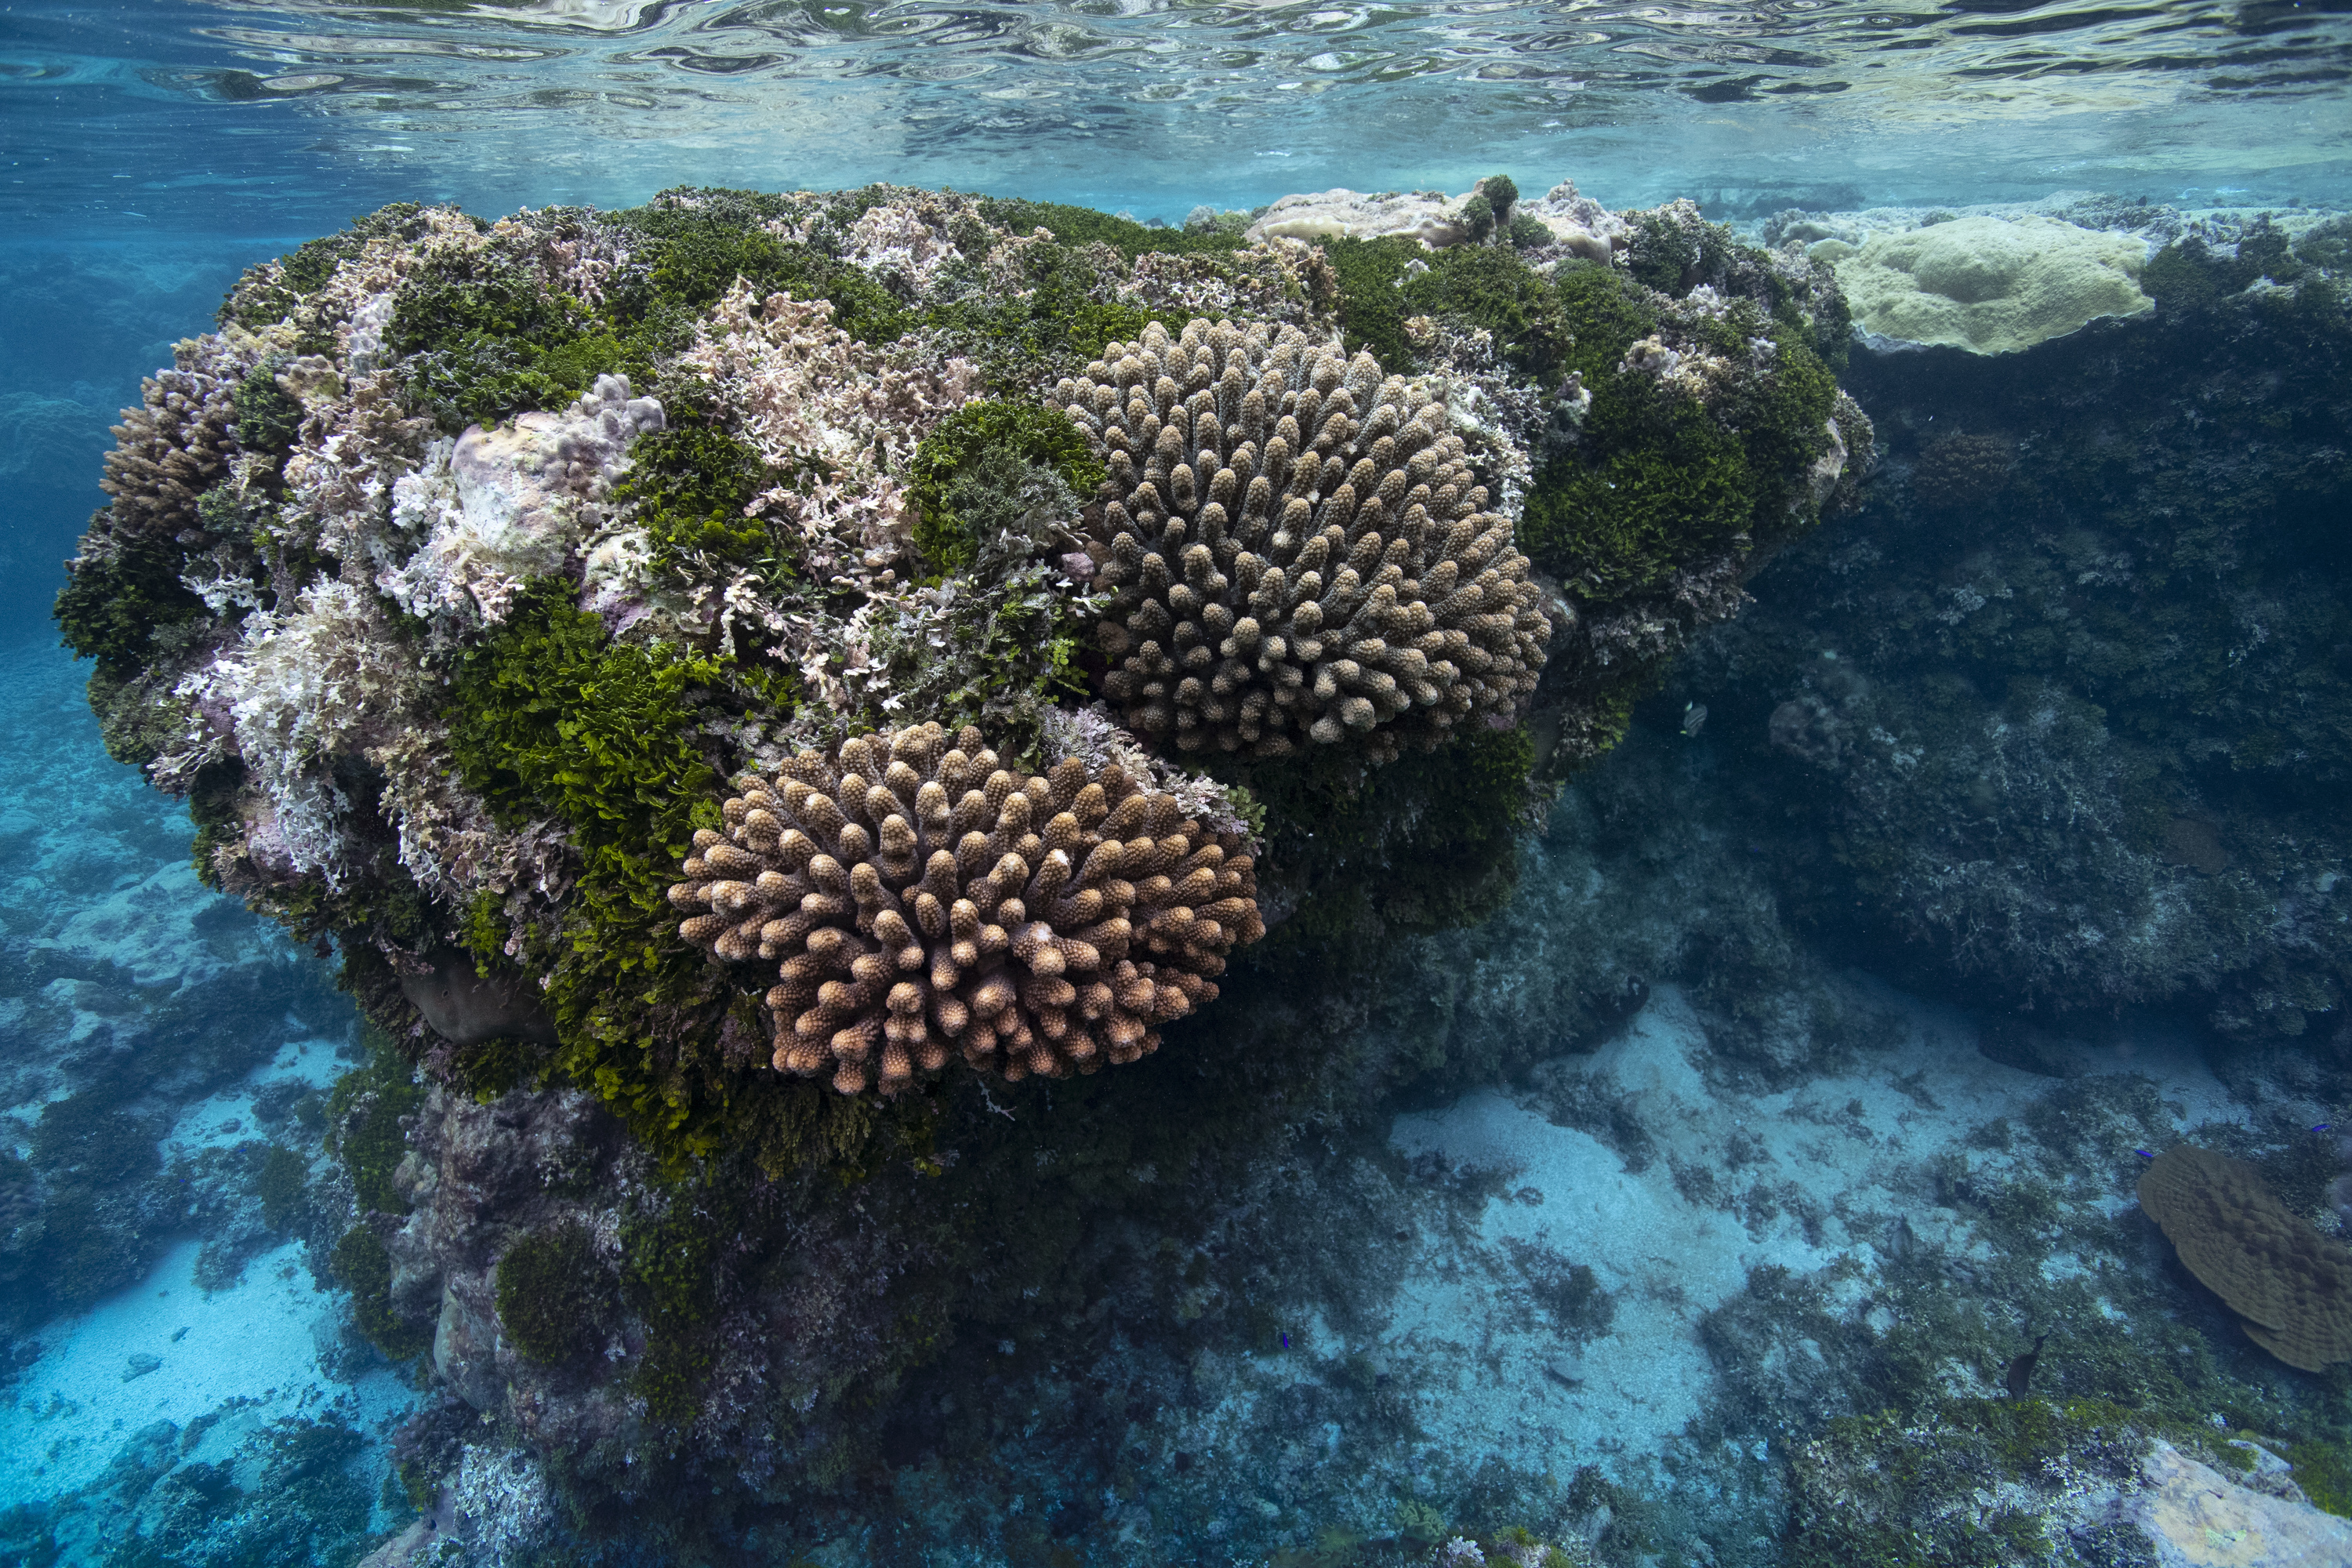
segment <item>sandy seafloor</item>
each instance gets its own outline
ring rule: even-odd
[[[1706,1031],[1675,987],[1663,987],[1618,1039],[1566,1065],[1606,1093],[1636,1096],[1657,1152],[1638,1174],[1593,1134],[1553,1124],[1524,1097],[1480,1090],[1440,1111],[1397,1117],[1390,1139],[1402,1152],[1503,1178],[1471,1232],[1427,1241],[1379,1345],[1384,1354],[1458,1366],[1452,1390],[1424,1398],[1422,1421],[1439,1441],[1496,1453],[1533,1471],[1655,1451],[1701,1413],[1716,1374],[1697,1332],[1700,1319],[1747,1286],[1751,1270],[1774,1265],[1805,1276],[1849,1264],[1831,1298],[1841,1306],[1864,1299],[1898,1223],[1908,1244],[1963,1256],[1983,1247],[1958,1210],[1927,1200],[1920,1175],[1942,1156],[1967,1155],[1976,1174],[1998,1181],[2014,1156],[1970,1146],[1979,1129],[2041,1102],[2052,1080],[1984,1058],[1969,1017],[1854,977],[1899,1026],[1898,1042],[1871,1056],[1864,1070],[1823,1076],[1782,1093],[1744,1093],[1707,1084]],[[2128,1035],[2098,1049],[2105,1062],[2084,1062],[2085,1079],[2123,1072],[2151,1079],[2179,1131],[2243,1118],[2191,1041],[2174,1034]],[[1587,1264],[1619,1303],[1607,1335],[1566,1354],[1550,1325],[1514,1319],[1510,1255],[1532,1247]],[[1741,1164],[1768,1173],[1777,1214],[1746,1217],[1691,1200],[1677,1173],[1717,1164],[1744,1138]],[[2110,1215],[2133,1205],[2128,1191],[2092,1197]]]
[[[204,889],[189,863],[187,814],[106,755],[81,688],[89,668],[38,643],[0,650],[0,1147],[18,1161],[39,1155],[37,1129],[47,1106],[96,1088],[115,1094],[125,1124],[157,1135],[151,1171],[118,1150],[106,1152],[125,1173],[96,1212],[112,1237],[105,1266],[136,1277],[85,1305],[33,1323],[0,1363],[0,1509],[91,1513],[92,1536],[58,1529],[66,1561],[109,1542],[101,1508],[75,1508],[83,1491],[119,1500],[124,1474],[155,1474],[161,1454],[181,1468],[216,1466],[252,1493],[302,1433],[329,1429],[338,1471],[373,1497],[389,1465],[383,1442],[419,1395],[352,1331],[347,1301],[301,1241],[257,1223],[252,1171],[270,1145],[299,1153],[310,1178],[332,1177],[313,1127],[289,1108],[312,1103],[357,1059],[357,1017],[320,962],[234,901]],[[36,1301],[57,1281],[5,1281]]]

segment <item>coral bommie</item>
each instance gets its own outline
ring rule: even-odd
[[[1158,1047],[1158,1026],[1214,999],[1226,952],[1262,935],[1253,867],[1237,834],[1207,831],[1169,795],[1141,787],[1116,763],[1093,771],[1075,757],[1026,780],[1002,767],[975,728],[950,739],[938,723],[845,741],[835,756],[803,751],[772,780],[746,777],[723,809],[727,831],[700,830],[670,900],[688,915],[680,935],[730,962],[781,961],[780,983],[767,994],[776,1037],[775,1068],[805,1077],[830,1069],[841,1092],[898,1092],[959,1049],[968,1064],[1017,1079],[1129,1063]]]
[[[1155,321],[1137,343],[1112,343],[1084,378],[1061,381],[1054,399],[1106,446],[1109,475],[1097,531],[1100,582],[1117,594],[1098,637],[1112,667],[1102,686],[1135,729],[1174,737],[1178,746],[1274,756],[1356,735],[1372,756],[1392,758],[1402,741],[1432,745],[1473,713],[1511,718],[1535,689],[1549,630],[1508,519],[1489,511],[1445,411],[1360,352],[1352,360],[1297,331],[1194,321],[1174,340]]]

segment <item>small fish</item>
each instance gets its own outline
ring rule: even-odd
[[[2031,1379],[2039,1355],[2047,1337],[2046,1333],[2037,1336],[2032,1349],[2012,1359],[2008,1365],[2005,1375],[2005,1385],[2011,1399],[2023,1399],[2029,1395]]]
[[[1700,733],[1707,719],[1709,711],[1706,705],[1694,702],[1687,702],[1680,731],[1686,737],[1695,738]]]
[[[2140,1157],[2152,1160],[2157,1158],[2156,1154],[2144,1148],[2138,1148],[2134,1151]]]
[[[1278,1335],[1281,1347],[1285,1352],[1292,1348],[1292,1342],[1291,1337],[1286,1331],[1281,1331]]]
[[[2332,1130],[2332,1123],[2324,1122],[2315,1126],[2310,1130],[2315,1133],[2326,1131]]]

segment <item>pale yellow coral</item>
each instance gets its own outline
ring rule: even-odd
[[[2092,230],[2045,217],[2028,216],[2018,219],[1969,216],[1907,232],[1874,234],[1856,252],[1837,255],[1833,265],[1860,325],[1871,332],[1899,341],[1957,347],[1980,354],[2011,353],[2075,331],[2100,317],[2134,315],[2154,308],[2137,282],[2148,247],[2136,237]]]

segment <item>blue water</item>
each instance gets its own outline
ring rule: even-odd
[[[1783,208],[1953,207],[2086,192],[2200,211],[2352,204],[2352,12],[2339,0],[2137,5],[1975,0],[1905,11],[1852,4],[1444,5],[1100,3],[982,6],[514,0],[505,4],[12,4],[0,6],[0,1221],[14,1227],[0,1334],[0,1557],[105,1563],[134,1530],[174,1563],[350,1563],[416,1518],[394,1475],[394,1433],[442,1395],[410,1385],[360,1339],[320,1261],[348,1201],[323,1142],[328,1095],[362,1056],[358,1018],[323,959],[196,883],[186,813],[108,759],[47,611],[92,509],[110,425],[178,339],[202,332],[240,270],[393,200],[454,203],[481,216],[566,203],[625,207],[674,184],[824,190],[880,181],[1077,203],[1159,223],[1331,187],[1458,190],[1500,169],[1532,195],[1564,178],[1614,209],[1690,196],[1713,218],[1750,224]],[[1763,862],[1775,819],[1741,797],[1736,756],[1673,746],[1691,689],[1646,708],[1626,752],[1579,784],[1523,868],[1521,901],[1490,931],[1463,938],[1462,972],[1543,975],[1548,943],[1660,939],[1639,953],[1664,994],[1631,1038],[1661,1058],[1706,1037],[1673,981],[1813,893]],[[1837,993],[1888,1068],[1816,1064],[1811,1090],[1772,1075],[1710,1089],[1621,1047],[1579,1086],[1538,1087],[1596,1127],[1595,1103],[1633,1098],[1703,1142],[1733,1115],[1840,1117],[1956,1152],[1996,1118],[2035,1116],[2040,1084],[1983,1068],[1960,1043],[2014,1021],[1973,1007],[1966,971],[1894,967],[1883,932],[1832,931],[1793,964]],[[1289,1473],[1358,1463],[1402,1493],[1476,1457],[1429,1452],[1456,1440],[1531,1467],[1517,1415],[1470,1378],[1453,1405],[1394,1418],[1423,1436],[1337,1436],[1280,1357],[1162,1374],[1221,1379],[1226,1400],[1184,1440]],[[2072,1044],[2095,1072],[2147,1071],[2179,1105],[2175,1124],[2260,1124],[2270,1110],[2216,1062],[2208,1016],[2135,1001]],[[1491,1142],[1522,1139],[1528,1212],[1586,1196],[1591,1148],[1555,1148],[1475,1095],[1346,1133],[1385,1158],[1471,1164]],[[1315,1533],[1272,1501],[1172,1496],[1087,1502],[1104,1529],[1160,1510],[1176,1561],[1261,1561],[1277,1537],[1304,1552]],[[1696,1562],[1675,1510],[1769,1491],[1770,1417],[1675,1437],[1685,1489],[1652,1521],[1665,1562]],[[825,1516],[825,1563],[892,1560],[876,1519],[893,1509],[954,1517],[950,1484],[910,1463],[896,1485]],[[1402,1290],[1436,1340],[1499,1306],[1434,1266]],[[24,1228],[33,1168],[88,1207],[104,1247]],[[273,1156],[298,1161],[318,1213],[265,1218],[262,1169]],[[67,1162],[47,1108],[84,1096],[97,1166]],[[1577,1415],[1551,1414],[1593,1455],[1624,1448],[1573,1376]],[[1826,1268],[1816,1227],[1783,1228],[1748,1258]],[[1297,1346],[1372,1384],[1339,1328],[1297,1322]],[[1007,1457],[1000,1481],[1017,1500],[1054,1486],[1050,1458]],[[1679,907],[1689,866],[1759,861],[1705,886],[1730,910]],[[1632,1345],[1626,1355],[1705,1380],[1696,1344]],[[1721,816],[1625,827],[1666,792]],[[468,1472],[478,1507],[546,1510]],[[1485,1221],[1493,1248],[1520,1236],[1501,1198]],[[1300,1274],[1349,1272],[1300,1241]],[[921,1400],[1013,1396],[927,1384]],[[1622,1416],[1638,1447],[1664,1418]]]

